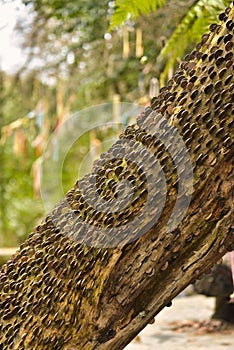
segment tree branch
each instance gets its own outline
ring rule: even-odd
[[[162,89],[158,98],[153,99],[152,104],[138,119],[137,124],[127,128],[118,141],[95,163],[91,174],[78,181],[66,197],[33,232],[9,262],[1,269],[0,280],[1,334],[0,349],[83,349],[88,350],[123,349],[147,323],[183,289],[212,267],[227,251],[234,249],[233,220],[233,85],[233,6],[220,16],[222,20],[220,25],[212,25],[210,35],[204,35],[202,41],[182,65],[166,88]],[[129,187],[121,180],[127,180],[133,191],[128,192]]]

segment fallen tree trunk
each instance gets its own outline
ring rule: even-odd
[[[234,11],[233,6],[220,16],[220,25],[211,25],[211,32],[203,36],[202,41],[181,65],[174,77],[139,118],[136,125],[128,127],[117,142],[95,163],[92,173],[79,181],[63,200],[30,235],[10,261],[2,267],[0,277],[1,298],[0,349],[70,349],[112,349],[121,350],[183,289],[212,267],[227,251],[234,249],[233,220],[233,93],[234,89],[233,68],[233,21]],[[122,180],[127,180],[130,187]]]

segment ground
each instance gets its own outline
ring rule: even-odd
[[[127,350],[205,350],[234,350],[234,326],[224,324],[221,325],[219,321],[213,321],[211,328],[210,323],[210,319],[213,312],[215,299],[199,295],[187,296],[181,295],[173,301],[171,308],[165,308],[155,319],[155,323],[146,327],[134,341],[125,348]]]

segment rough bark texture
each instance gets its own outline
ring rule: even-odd
[[[220,25],[211,25],[211,32],[203,36],[202,41],[182,65],[166,88],[162,89],[159,97],[152,100],[152,104],[138,120],[136,125],[128,127],[117,143],[95,163],[92,174],[79,181],[66,197],[29,237],[9,262],[3,266],[0,276],[0,305],[1,309],[0,328],[0,349],[35,350],[83,349],[118,350],[123,349],[147,324],[158,313],[185,287],[211,268],[227,251],[234,249],[233,220],[233,105],[234,82],[233,75],[233,6],[220,16]],[[172,126],[178,130],[187,147],[192,162],[194,175],[192,200],[185,216],[173,231],[166,228],[178,195],[178,176],[170,153],[161,140],[150,131],[159,124],[164,136]],[[165,205],[158,219],[153,222],[162,193],[156,191],[151,203],[151,213],[147,212],[135,228],[134,223],[141,213],[150,194],[147,190],[149,175],[139,170],[139,166],[128,160],[121,140],[128,140],[128,154],[139,155],[141,159],[147,158],[150,150],[149,173],[155,175],[150,167],[157,159],[165,174],[167,191]],[[93,209],[85,200],[87,193],[92,192],[94,176],[99,187],[98,192],[107,199],[115,198],[114,184],[121,179],[132,181],[134,192],[130,205],[122,210],[108,213]],[[185,181],[180,204],[187,200],[186,185]],[[124,232],[123,225],[130,222],[133,231]],[[173,131],[167,138],[173,144]],[[179,161],[181,149],[176,149]],[[185,162],[183,178],[187,175]]]

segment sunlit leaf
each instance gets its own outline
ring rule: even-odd
[[[114,12],[112,16],[110,25],[109,30],[111,30],[115,27],[120,25],[125,22],[128,18],[136,18],[140,16],[142,14],[147,14],[157,9],[157,7],[162,7],[166,2],[166,0],[143,0],[145,1],[139,0],[116,0],[115,3],[115,7]]]

